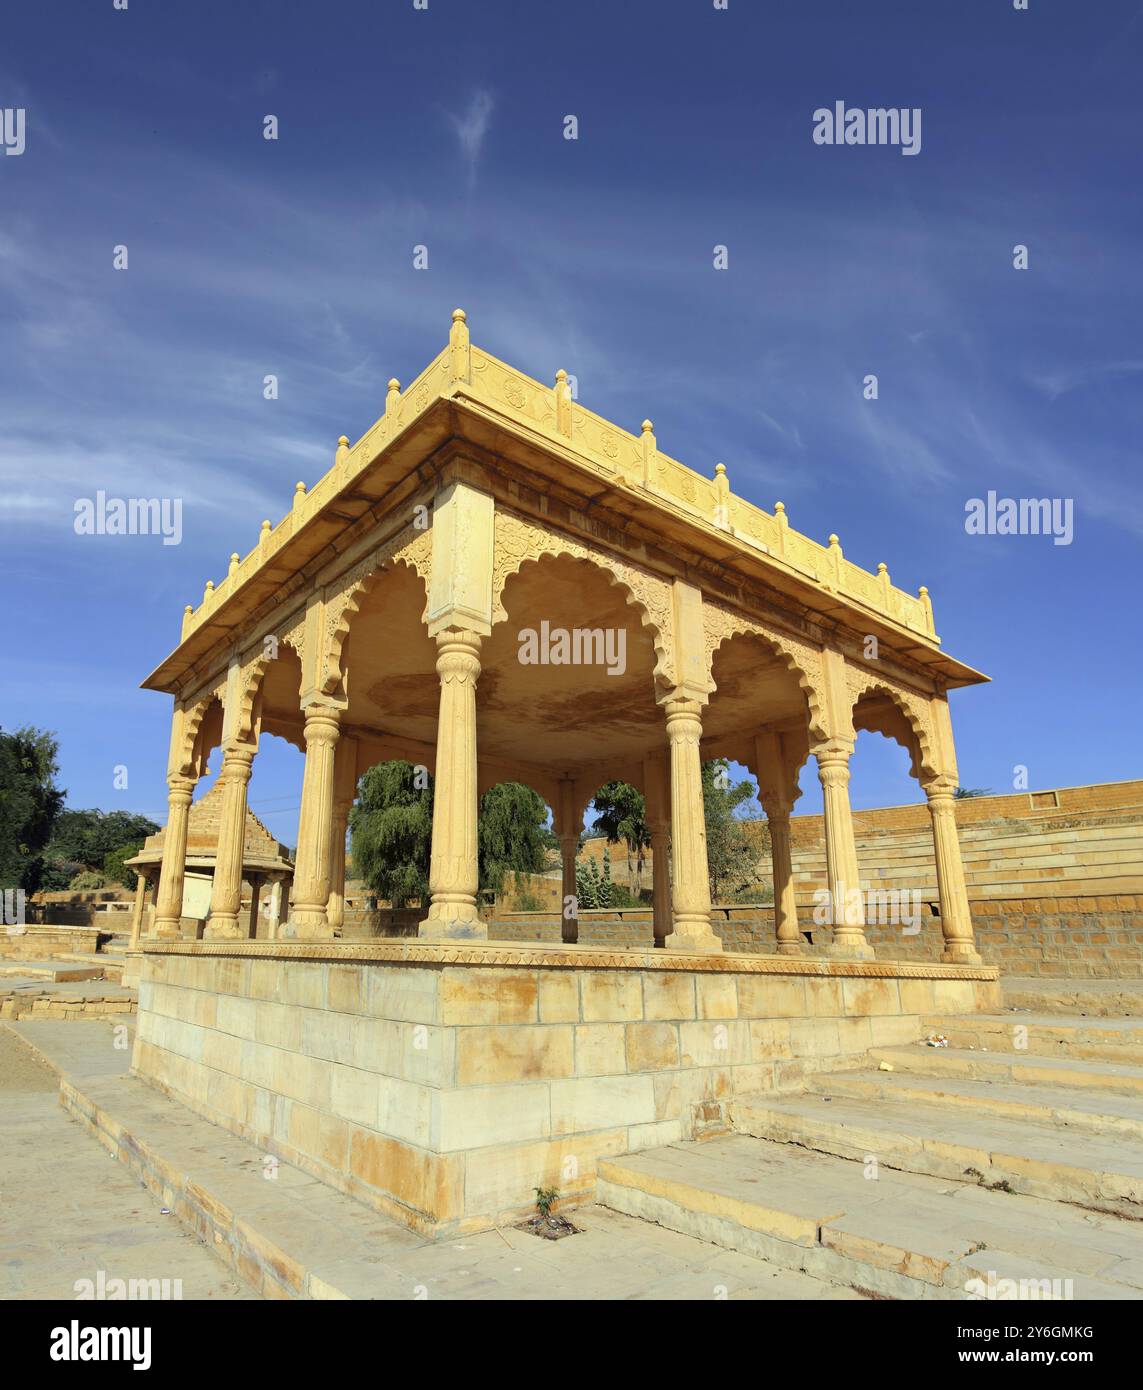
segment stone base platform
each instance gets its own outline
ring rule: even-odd
[[[869,1048],[907,1043],[921,1037],[924,1016],[994,1011],[1001,1004],[996,967],[649,951],[606,952],[577,946],[397,941],[148,941],[143,954],[134,1071],[192,1110],[419,1232],[435,1235],[481,1230],[532,1211],[536,1187],[556,1187],[563,1201],[591,1200],[601,1159],[722,1131],[729,1104],[740,1095],[797,1090],[809,1074],[861,1066]]]

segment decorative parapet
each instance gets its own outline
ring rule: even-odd
[[[343,435],[330,469],[309,491],[299,482],[290,512],[275,526],[264,520],[259,540],[244,557],[232,556],[228,572],[218,585],[209,580],[201,604],[184,612],[182,640],[195,631],[365,468],[369,467],[388,442],[443,397],[465,396],[546,437],[555,447],[573,452],[585,466],[626,486],[646,490],[663,506],[732,536],[744,545],[768,556],[807,580],[881,615],[937,644],[931,602],[924,586],[916,597],[892,585],[884,564],[875,576],[846,560],[835,535],[826,547],[791,528],[781,501],[770,513],[731,492],[725,470],[720,464],[714,478],[707,478],[660,451],[649,419],[636,436],[582,406],[572,397],[566,373],[558,373],[554,385],[546,386],[471,344],[465,315],[459,310],[454,313],[449,343],[405,390],[390,380],[384,414],[351,448]]]

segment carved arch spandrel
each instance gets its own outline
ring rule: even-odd
[[[181,775],[198,778],[205,774],[210,753],[222,740],[222,713],[225,708],[226,684],[224,680],[219,686],[196,695],[186,707],[182,727],[181,746],[176,768]],[[218,707],[218,720],[206,721],[214,705]]]
[[[941,770],[929,700],[889,676],[847,663],[845,674],[851,718],[853,709],[863,696],[875,693],[883,694],[893,702],[906,720],[917,742],[918,774],[924,778],[936,776]]]
[[[419,575],[425,585],[427,606],[432,564],[432,548],[431,531],[427,528],[418,528],[411,524],[369,553],[336,581],[327,592],[323,631],[323,653],[319,685],[323,693],[330,694],[342,680],[341,658],[352,620],[381,572],[396,565],[404,565]]]
[[[787,635],[718,601],[704,596],[702,606],[707,675],[713,691],[716,687],[713,676],[714,656],[721,646],[736,635],[758,635],[773,648],[793,674],[806,697],[809,713],[810,742],[824,741],[829,738],[824,669],[821,649],[804,640]]]
[[[497,507],[494,518],[492,625],[506,620],[508,615],[503,603],[503,593],[508,579],[520,571],[524,564],[546,557],[565,556],[590,563],[603,572],[612,584],[625,592],[627,603],[641,610],[642,625],[651,629],[656,657],[655,680],[668,684],[675,684],[674,638],[671,587],[665,579],[569,535],[540,526],[515,513]]]

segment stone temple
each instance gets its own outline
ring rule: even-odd
[[[928,591],[911,594],[847,561],[836,534],[824,546],[796,531],[780,502],[768,512],[735,495],[723,466],[707,478],[661,451],[650,420],[632,435],[578,404],[565,371],[545,386],[472,345],[464,312],[456,310],[446,346],[406,389],[391,380],[382,417],[354,444],[342,436],[330,470],[309,490],[299,482],[291,509],[185,611],[178,643],[144,684],[173,697],[167,819],[155,902],[138,937],[139,1016],[132,1070],[193,1111],[423,1234],[475,1231],[531,1209],[536,1187],[557,1187],[565,1200],[590,1199],[607,1164],[717,1129],[744,1099],[792,1090],[814,1073],[856,1065],[872,1047],[916,1042],[927,1014],[955,1017],[998,1006],[997,970],[976,952],[953,807],[958,778],[948,695],[986,678],[941,649]],[[929,805],[943,947],[928,961],[894,959],[892,945],[867,941],[849,797],[849,759],[859,730],[876,730],[903,745]],[[415,937],[339,938],[347,818],[360,774],[395,757],[429,768],[435,780],[430,899]],[[530,785],[550,804],[563,853],[566,912],[562,943],[497,942],[478,908],[477,811],[480,794],[505,778]],[[653,933],[640,948],[604,951],[576,941],[575,845],[591,795],[617,777],[645,793],[654,853]],[[717,756],[743,763],[757,779],[772,843],[776,933],[769,952],[732,953],[712,926],[700,767]],[[256,933],[242,904],[249,776],[264,735],[289,740],[306,754],[292,897],[273,933]],[[825,856],[833,922],[824,929],[798,921],[788,830],[801,767],[812,757],[824,791]],[[193,797],[215,749],[221,757],[209,914],[201,940],[181,932]]]

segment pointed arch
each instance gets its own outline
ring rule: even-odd
[[[733,638],[740,635],[758,636],[770,647],[796,679],[807,701],[810,743],[826,740],[829,736],[825,702],[823,661],[821,651],[809,643],[772,629],[767,625],[724,604],[704,597],[702,608],[706,656],[706,671],[712,694],[716,688],[713,675],[714,658],[719,649]]]
[[[493,626],[507,620],[508,614],[502,601],[507,581],[527,564],[565,556],[592,565],[623,593],[626,603],[639,611],[642,626],[650,630],[656,657],[654,675],[657,682],[673,685],[673,628],[671,616],[671,590],[666,580],[571,536],[541,527],[512,512],[499,508],[495,510],[492,613]]]

